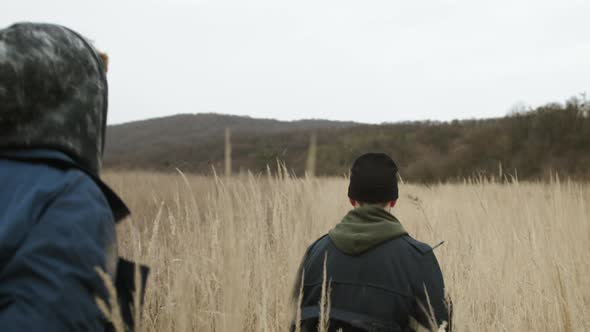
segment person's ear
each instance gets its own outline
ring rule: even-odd
[[[350,204],[354,207],[356,207],[357,203],[354,199],[349,198],[349,200]]]
[[[393,208],[396,204],[397,203],[397,199],[395,200],[393,200],[389,202],[390,209],[391,208]]]
[[[107,54],[99,51],[98,54],[101,59],[102,63],[103,61],[103,67],[104,65],[105,72],[108,72],[109,60],[109,58]]]

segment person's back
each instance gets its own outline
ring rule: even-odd
[[[353,167],[349,197],[356,208],[350,211],[336,227],[309,247],[299,272],[303,277],[302,294],[294,294],[295,298],[301,296],[301,331],[316,331],[320,320],[322,289],[324,278],[330,289],[329,331],[418,331],[425,328],[435,329],[449,321],[449,316],[445,301],[443,278],[435,256],[431,247],[410,237],[398,220],[387,211],[387,206],[393,206],[398,199],[397,186],[394,182],[397,169],[389,157],[379,154],[368,154],[359,158]],[[324,277],[324,262],[326,273]]]

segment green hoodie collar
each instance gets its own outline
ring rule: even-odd
[[[338,249],[347,254],[353,255],[357,255],[375,247],[384,242],[407,234],[400,222],[391,214],[382,208],[368,205],[356,208],[348,212],[339,224],[329,231],[329,236]]]

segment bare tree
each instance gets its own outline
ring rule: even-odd
[[[231,136],[231,132],[230,128],[226,128],[225,131],[225,176],[229,178],[232,174],[232,155]]]
[[[306,175],[310,177],[315,177],[316,168],[317,150],[317,137],[316,133],[312,133],[310,137],[310,142],[308,152],[306,167]]]

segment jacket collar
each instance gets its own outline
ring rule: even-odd
[[[407,233],[399,221],[391,214],[380,207],[372,206],[363,206],[352,210],[329,232],[330,238],[337,248],[343,252],[350,255],[358,255],[375,247],[386,241],[406,235]]]

